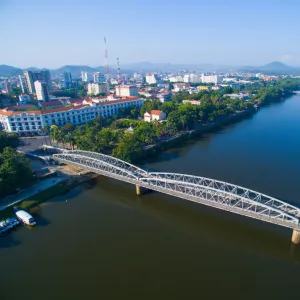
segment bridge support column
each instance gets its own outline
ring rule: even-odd
[[[298,231],[294,229],[292,235],[292,242],[295,244],[300,244],[300,231]]]
[[[138,185],[136,185],[136,193],[137,195],[141,195],[145,194],[148,190],[147,188],[142,187]]]

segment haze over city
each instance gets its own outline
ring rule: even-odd
[[[0,33],[3,45],[0,49],[1,63],[23,68],[32,66],[36,67],[55,68],[68,64],[97,66],[104,65],[104,45],[103,38],[107,37],[110,64],[115,65],[118,56],[122,64],[138,62],[200,64],[209,63],[227,65],[262,65],[272,61],[280,61],[292,66],[300,66],[300,47],[297,39],[300,22],[298,16],[300,4],[297,0],[280,1],[256,0],[248,2],[234,0],[224,1],[220,0],[212,1],[205,0],[199,1],[188,0],[184,1],[155,0],[148,2],[133,0],[125,1],[71,1],[1,0],[0,5],[0,16],[1,22]]]

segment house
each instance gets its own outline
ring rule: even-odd
[[[144,121],[149,122],[157,120],[157,121],[161,121],[166,119],[166,113],[162,112],[164,111],[156,110],[152,110],[150,113],[148,112],[147,111],[144,115]]]
[[[174,83],[173,88],[174,86],[174,91],[177,92],[183,91],[188,89],[189,87],[190,86],[186,83]]]

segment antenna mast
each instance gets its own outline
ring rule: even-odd
[[[104,36],[105,51],[105,58],[106,68],[107,80],[108,80],[110,76],[108,75],[110,75],[110,71],[108,61],[108,53],[106,39]]]
[[[118,84],[120,85],[122,82],[122,80],[120,72],[120,67],[119,58],[117,58],[117,63],[118,77]]]

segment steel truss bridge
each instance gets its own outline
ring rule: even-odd
[[[136,185],[138,189],[143,188],[157,191],[191,201],[220,209],[248,217],[275,224],[294,229],[300,231],[299,219],[300,215],[300,208],[285,202],[255,191],[229,183],[207,178],[183,174],[156,172],[149,172],[119,159],[99,153],[77,150],[73,150],[53,155],[53,159],[63,163],[73,165],[103,175],[119,180]]]

